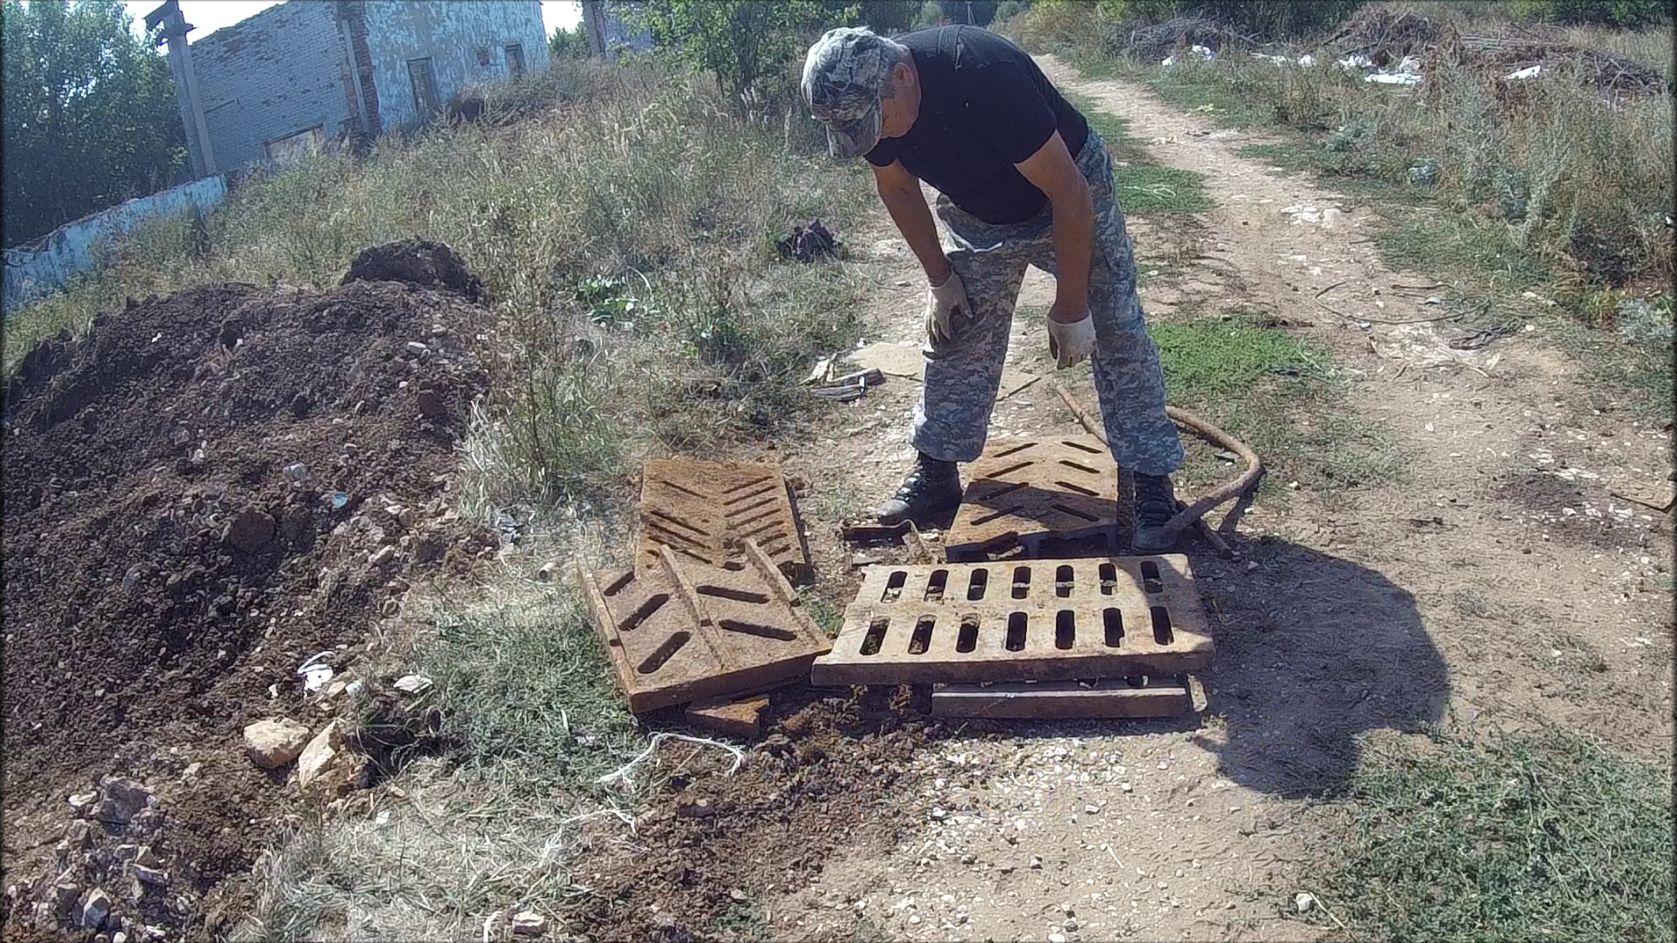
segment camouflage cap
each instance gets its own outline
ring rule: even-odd
[[[851,158],[871,152],[879,140],[881,131],[881,90],[899,56],[897,44],[866,29],[849,27],[830,30],[812,45],[806,58],[802,82],[802,93],[815,119],[826,126],[831,153],[838,158]]]

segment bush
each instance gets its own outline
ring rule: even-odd
[[[558,60],[587,58],[592,54],[584,27],[580,24],[571,30],[556,27],[549,41],[551,59]]]
[[[1599,24],[1632,29],[1658,23],[1669,23],[1672,19],[1672,8],[1667,0],[1571,0],[1514,0],[1513,7],[1516,16],[1524,19],[1573,24]]]
[[[997,5],[994,22],[999,23],[1010,20],[1024,12],[1027,7],[1019,0],[1004,0]]]
[[[945,21],[943,6],[936,0],[926,0],[915,19],[914,24],[914,29],[923,29],[942,25]]]

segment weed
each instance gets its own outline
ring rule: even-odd
[[[1251,315],[1232,315],[1225,318],[1151,325],[1151,332],[1160,352],[1170,401],[1202,413],[1253,446],[1280,480],[1337,488],[1399,479],[1406,460],[1384,428],[1342,413],[1343,390],[1332,370],[1330,355],[1286,331],[1265,326]],[[1185,478],[1189,483],[1225,479],[1228,471],[1202,459],[1189,464]]]
[[[1160,166],[1151,159],[1142,143],[1128,134],[1128,120],[1113,115],[1086,97],[1072,93],[1068,97],[1105,141],[1114,159],[1113,176],[1118,202],[1127,216],[1145,216],[1159,214],[1192,214],[1209,210],[1213,203],[1205,192],[1203,175],[1193,171]]]
[[[760,905],[754,900],[746,899],[735,901],[713,921],[712,928],[719,939],[734,941],[766,941],[771,939],[771,929],[767,923]]]
[[[566,587],[507,588],[487,600],[455,605],[440,603],[434,613],[435,633],[421,640],[414,657],[417,670],[433,679],[434,702],[445,717],[443,735],[464,743],[470,763],[480,769],[518,770],[520,788],[541,792],[556,786],[574,795],[588,792],[595,777],[614,769],[641,746],[636,724],[625,708],[593,628],[575,592]]]
[[[1482,283],[1499,293],[1517,292],[1543,285],[1549,277],[1546,269],[1528,255],[1510,244],[1488,224],[1462,217],[1428,213],[1418,213],[1398,224],[1381,230],[1375,237],[1385,263],[1394,269],[1408,269],[1448,277],[1464,278]]]
[[[1497,736],[1481,744],[1450,734],[1435,735],[1428,749],[1370,744],[1351,782],[1343,810],[1353,824],[1349,842],[1317,895],[1354,935],[1395,940],[1525,940],[1584,936],[1625,941],[1669,940],[1673,921],[1672,881],[1673,825],[1669,769],[1627,760],[1572,734],[1549,731],[1524,736]]]

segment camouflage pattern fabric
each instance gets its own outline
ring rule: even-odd
[[[978,220],[940,195],[936,211],[946,228],[948,258],[962,279],[974,313],[971,320],[955,317],[957,338],[947,344],[923,344],[926,366],[922,397],[915,414],[911,442],[919,451],[939,460],[968,462],[980,457],[1004,364],[1017,296],[1027,264],[1056,275],[1050,207],[1023,224],[997,225]],[[1146,331],[1143,310],[1138,297],[1132,248],[1113,189],[1110,157],[1100,136],[1091,129],[1076,162],[1090,184],[1095,219],[1088,298],[1098,341],[1091,362],[1104,427],[1118,466],[1138,474],[1163,475],[1179,469],[1185,455],[1176,428],[1165,413],[1165,390],[1157,349]]]
[[[801,86],[802,94],[815,119],[826,125],[832,156],[843,159],[860,156],[873,149],[879,140],[881,129],[881,91],[891,69],[906,51],[902,47],[863,28],[844,28],[829,30],[807,52]]]

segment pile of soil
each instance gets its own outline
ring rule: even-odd
[[[940,734],[940,728],[927,721],[929,690],[870,688],[852,697],[826,697],[807,689],[777,693],[771,733],[733,774],[730,759],[719,751],[671,742],[660,749],[687,755],[649,812],[637,820],[633,843],[615,842],[584,858],[589,867],[578,879],[595,891],[569,916],[573,931],[588,939],[660,941],[759,939],[752,900],[767,888],[803,887],[842,849],[874,849],[884,855],[914,822],[911,804],[900,800],[915,793],[912,757]]]
[[[8,823],[30,822],[35,849],[61,841],[44,876],[45,854],[7,838],[5,917],[75,927],[100,875],[116,875],[102,888],[115,901],[107,931],[126,918],[130,940],[147,923],[171,932],[216,931],[213,894],[228,877],[246,874],[288,799],[287,770],[260,771],[243,755],[240,732],[254,720],[287,715],[312,726],[347,706],[342,673],[380,615],[392,613],[411,576],[493,553],[494,536],[457,519],[449,493],[472,402],[489,384],[468,346],[489,315],[461,294],[388,281],[353,281],[328,292],[225,284],[149,300],[98,317],[83,339],[62,335],[29,353],[6,392],[4,419],[4,706]],[[297,668],[322,651],[341,674],[337,687],[306,694]],[[139,796],[145,813],[114,822],[96,812],[108,790]],[[167,884],[127,883],[140,847]],[[455,263],[436,280],[476,296],[476,280]],[[65,798],[76,792],[96,795],[72,823]],[[356,261],[357,278],[390,278],[371,258]],[[412,248],[382,257],[413,260]]]

